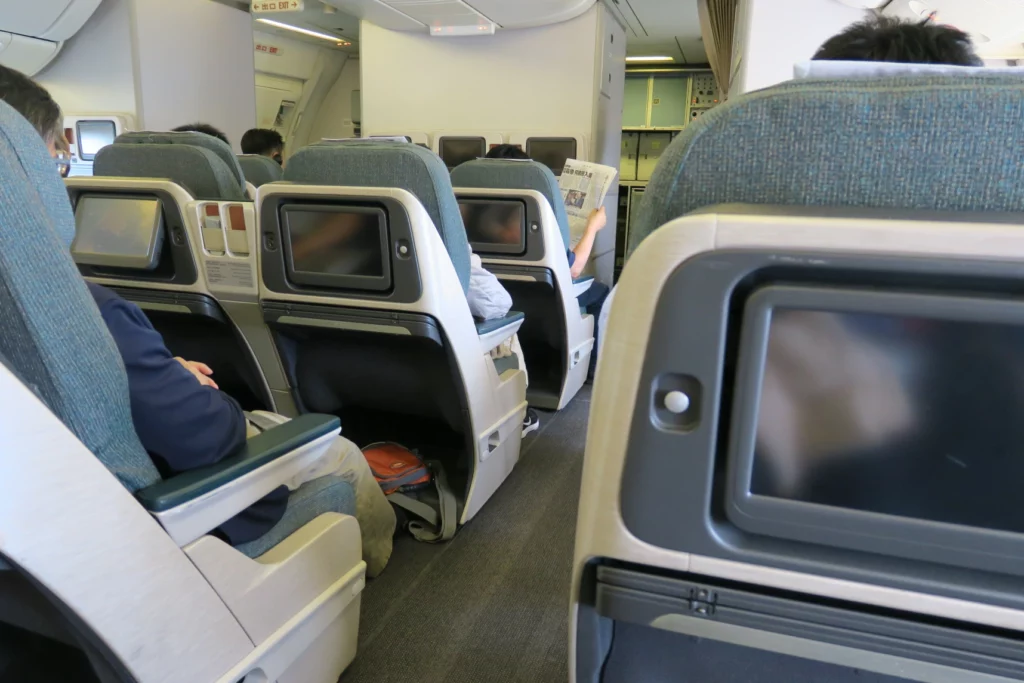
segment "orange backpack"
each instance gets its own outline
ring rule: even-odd
[[[391,441],[371,444],[363,449],[364,456],[375,478],[390,502],[418,518],[408,522],[408,530],[418,540],[431,543],[447,541],[454,536],[457,526],[457,500],[448,486],[444,472],[439,462],[426,461],[415,452]],[[432,482],[435,492],[424,491]]]
[[[417,454],[396,443],[385,442],[371,444],[363,449],[363,453],[375,478],[386,496],[399,491],[410,491],[425,487],[431,480],[431,472],[426,462]]]

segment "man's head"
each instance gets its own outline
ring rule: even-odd
[[[197,122],[197,123],[183,125],[173,129],[173,132],[199,132],[216,138],[222,141],[226,144],[230,145],[228,138],[223,132],[209,124]]]
[[[982,66],[983,62],[975,53],[970,38],[963,32],[952,27],[936,24],[928,20],[917,22],[883,17],[853,24],[842,32],[825,42],[812,59],[821,60],[867,61],[957,65],[962,66]]]
[[[20,72],[0,65],[0,98],[22,115],[40,134],[53,156],[60,150],[66,151],[67,145],[63,130],[63,116],[59,106],[45,89]]]
[[[284,140],[276,130],[255,128],[246,131],[241,140],[241,147],[243,154],[250,154],[266,156],[279,163],[283,161]]]
[[[501,144],[494,147],[487,153],[486,158],[495,159],[508,159],[529,160],[530,158],[518,145],[506,144]]]

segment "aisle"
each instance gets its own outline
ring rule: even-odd
[[[558,683],[567,681],[567,625],[569,584],[577,504],[591,387],[587,386],[569,406],[558,414],[542,413],[542,428],[525,439],[520,463],[484,509],[448,545],[430,546],[404,537],[397,542],[390,566],[363,593],[360,644],[356,660],[341,678],[341,683]]]

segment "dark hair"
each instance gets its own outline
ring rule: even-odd
[[[824,43],[812,59],[819,60],[871,61],[970,66],[982,66],[983,62],[975,53],[969,35],[952,27],[933,23],[929,20],[917,22],[888,17],[881,17],[856,23]]]
[[[61,109],[47,90],[22,73],[0,65],[0,98],[17,111],[35,128],[46,143],[57,143],[62,136],[63,120]]]
[[[270,156],[275,152],[279,152],[283,151],[284,145],[284,141],[281,135],[277,131],[270,129],[253,128],[245,132],[241,139],[241,149],[244,154],[252,154]]]
[[[173,129],[173,132],[197,132],[212,136],[222,141],[230,146],[230,143],[227,137],[223,132],[209,124],[197,122],[197,123],[183,125]]]
[[[494,147],[487,153],[486,158],[495,159],[514,159],[527,160],[531,158],[518,145],[506,144],[501,144]]]

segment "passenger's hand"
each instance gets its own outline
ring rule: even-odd
[[[594,211],[593,211],[588,219],[587,230],[596,233],[605,227],[607,220],[606,208],[602,207]]]
[[[174,358],[197,379],[202,386],[209,386],[215,389],[219,389],[218,385],[211,377],[213,373],[212,369],[205,364],[200,362],[188,361],[180,357]]]

